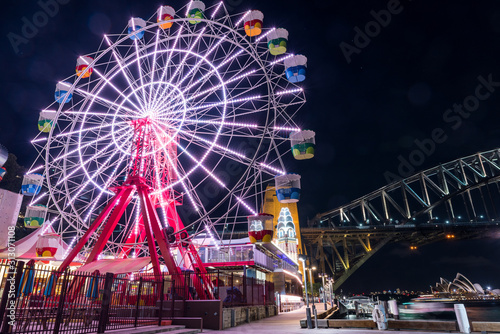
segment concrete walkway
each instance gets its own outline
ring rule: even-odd
[[[322,334],[373,334],[386,332],[392,332],[395,334],[442,334],[445,332],[415,331],[396,331],[392,330],[386,331],[379,331],[375,329],[335,329],[331,328],[321,329],[302,329],[300,326],[300,319],[306,318],[306,308],[302,307],[301,309],[285,313],[282,313],[277,316],[268,318],[220,331],[204,329],[202,333],[207,333],[214,334],[218,333],[231,334],[298,334],[313,333]],[[151,326],[134,329],[124,330],[116,330],[109,333],[115,334],[135,334],[146,333],[150,334],[153,329],[163,330],[167,329],[166,327]],[[317,305],[318,312],[323,311],[323,305]],[[171,333],[178,334],[176,331]]]
[[[303,334],[306,332],[314,331],[314,333],[331,333],[360,334],[374,334],[380,331],[376,330],[366,329],[334,329],[330,328],[322,329],[301,329],[299,323],[300,319],[305,318],[307,313],[305,313],[306,307],[301,307],[303,308],[293,311],[279,314],[279,315],[231,328],[221,331],[225,334],[286,334]],[[397,331],[398,334],[414,334],[423,333],[427,334],[434,333],[438,333],[442,334],[442,332],[430,332],[408,331]],[[203,332],[210,332],[213,334],[220,331],[208,330],[203,330]],[[317,305],[318,312],[323,310],[322,305]]]

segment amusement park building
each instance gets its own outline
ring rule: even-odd
[[[252,244],[249,238],[226,240],[221,241],[222,245],[218,246],[214,245],[210,239],[198,239],[200,242],[197,247],[200,258],[209,270],[219,269],[223,271],[261,280],[269,281],[274,283],[275,293],[279,294],[282,300],[295,299],[302,297],[302,278],[298,264],[275,243]],[[193,243],[198,243],[196,238]]]
[[[212,238],[199,238],[198,251],[201,259],[208,269],[217,269],[235,273],[248,278],[254,278],[273,282],[275,291],[279,295],[281,302],[298,303],[302,295],[302,268],[298,262],[298,255],[303,252],[301,242],[297,203],[280,203],[277,197],[275,187],[267,186],[262,212],[267,215],[271,215],[273,219],[273,242],[252,243],[250,237],[228,240],[222,240],[220,246],[213,243]]]

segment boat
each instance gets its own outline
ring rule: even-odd
[[[454,305],[456,300],[449,298],[444,298],[436,297],[433,295],[423,295],[413,299],[409,302],[403,303],[399,310],[399,312],[402,318],[411,319],[455,319]]]

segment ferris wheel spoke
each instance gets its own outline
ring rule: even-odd
[[[167,85],[172,85],[173,83],[174,78],[178,75],[180,71],[182,71],[185,65],[187,59],[190,55],[194,47],[197,45],[205,30],[205,26],[198,35],[194,42],[190,44],[192,45],[191,46],[185,54],[180,64],[177,65],[173,75],[171,75],[167,83]],[[168,96],[172,93],[169,94],[164,91],[162,93]],[[158,106],[156,103],[153,107],[153,109],[157,108]]]
[[[94,160],[104,154],[99,151],[94,155],[93,155],[88,159],[80,163],[77,168],[76,168],[72,171],[64,178],[59,180],[56,184],[57,185],[61,184],[63,182],[67,179],[71,177],[81,168],[91,161]],[[53,160],[53,162],[57,162],[59,160],[67,157],[74,153],[79,152],[80,152],[83,147],[84,146],[82,146],[67,153]],[[102,151],[106,152],[112,145],[113,147],[114,142],[111,142],[105,147],[100,151]],[[91,145],[104,138],[105,137],[101,137],[96,140],[91,142],[84,145],[86,147]],[[126,136],[129,135],[127,131],[123,134],[116,138],[121,139]],[[109,134],[105,136],[108,136],[112,134],[112,133]]]
[[[69,111],[65,113],[68,114],[78,115],[89,116],[99,116],[104,117],[119,118],[123,118],[130,119],[131,117],[131,115],[114,114],[108,113],[103,113],[91,111]],[[100,119],[101,121],[103,120],[101,119]]]
[[[111,124],[107,123],[102,125],[96,126],[91,127],[78,130],[76,130],[68,132],[64,132],[60,133],[53,137],[55,139],[62,137],[66,137],[71,136],[75,134],[81,134],[86,132],[93,131],[110,127],[117,125],[125,125],[129,123],[130,122],[124,121],[120,121],[122,122],[116,122],[113,124],[112,122]]]
[[[190,182],[185,172],[182,168],[182,166],[177,166],[168,153],[169,152],[164,152],[166,157],[167,157],[168,163],[174,171],[175,175],[179,175],[179,181],[191,202],[193,207],[197,213],[200,209],[201,207],[202,209],[202,205],[197,204],[193,196],[186,185],[187,184],[183,181],[185,180],[189,183]],[[162,131],[162,128],[158,130]],[[162,148],[163,151],[166,148]],[[193,189],[193,187],[190,188]]]
[[[121,72],[125,78],[129,86],[129,87],[133,88],[135,92],[139,87],[132,82],[134,82],[134,78],[133,76],[128,69],[128,66],[126,67],[123,66],[124,61],[122,57],[120,57],[116,50],[115,46],[114,46],[106,35],[104,35],[105,39],[106,40],[108,44],[112,49],[111,51],[116,62],[119,66]],[[136,95],[138,94],[134,94],[134,96],[139,104],[141,104],[142,108],[144,109],[145,105],[141,103],[141,99]]]
[[[141,105],[144,111],[146,108],[148,108],[148,104],[149,98],[146,94],[144,86],[144,81],[142,71],[141,61],[141,57],[139,53],[139,48],[137,39],[134,40],[134,41],[136,56],[136,60],[138,73],[140,81],[140,90],[141,88],[144,103],[142,104]]]
[[[187,74],[178,82],[177,81],[178,86],[182,85],[183,82],[189,78],[190,80],[189,84],[193,80],[195,76],[191,75],[194,71],[198,70],[203,63],[204,61],[208,61],[207,59],[209,55],[210,55],[225,41],[226,37],[224,34],[221,38],[219,38],[217,42],[213,44],[203,56],[200,56],[200,58],[197,62]]]
[[[132,101],[118,88],[105,76],[98,70],[95,67],[93,71],[112,88],[123,98],[134,107],[137,109],[135,110],[141,110],[144,109],[139,107]]]
[[[103,169],[110,166],[108,164],[115,155],[119,153],[115,151],[114,153],[110,155],[108,159],[102,165],[102,166],[93,173],[91,177],[90,175],[87,180],[79,189],[76,194],[75,194],[70,198],[68,203],[65,205],[67,206],[73,203],[76,198],[80,195],[91,182],[93,182],[93,179],[98,176]],[[119,161],[116,165],[117,167],[122,163],[125,158],[125,155],[122,155],[119,160]],[[112,174],[107,177],[112,178],[115,172],[116,174],[116,167]]]
[[[182,31],[183,25],[181,24],[178,29],[174,42],[171,48],[170,47],[170,52],[167,52],[167,59],[165,63],[163,65],[163,71],[159,81],[162,82],[164,79],[167,73],[170,68],[170,64],[171,60],[172,57]],[[157,104],[156,102],[159,96],[159,88],[155,93],[151,102],[154,110]]]
[[[223,35],[222,37],[218,37],[213,39],[212,41],[212,45],[208,45],[206,46],[210,48],[203,55],[199,55],[199,59],[195,65],[190,71],[191,72],[187,73],[182,80],[178,82],[178,86],[181,86],[184,82],[185,80],[189,79],[189,81],[186,85],[191,85],[193,80],[195,79],[195,75],[191,75],[194,71],[199,69],[204,62],[208,63],[213,69],[213,61],[209,61],[208,57],[216,50],[220,47],[223,42],[226,41],[227,35]],[[213,43],[216,39],[218,41],[214,43]]]
[[[206,110],[206,111],[211,108],[212,108],[226,104],[242,103],[254,100],[260,99],[262,97],[259,95],[252,95],[254,96],[250,96],[237,99],[233,99],[225,101],[218,102],[201,105],[195,106],[188,108],[185,109],[185,111]]]
[[[221,83],[216,85],[213,85],[212,87],[200,92],[196,91],[186,99],[186,101],[190,101],[203,96],[206,94],[211,94],[217,90],[221,88],[225,88],[227,85],[236,81],[241,80],[257,72],[258,71],[257,69],[253,69],[243,74],[236,75]],[[185,90],[181,92],[183,95],[187,93],[189,91]],[[179,104],[171,106],[171,107],[175,107],[179,105]]]
[[[216,176],[206,167],[197,159],[191,154],[180,144],[176,145],[197,165],[195,166],[201,167],[207,174],[209,176],[214,180],[222,187],[227,190],[229,190],[224,182],[223,182]]]
[[[164,121],[171,121],[196,125],[210,125],[233,128],[237,127],[252,128],[261,128],[256,124],[246,123],[232,122],[226,121],[222,118],[215,117],[210,119],[191,119],[169,118],[165,118]]]
[[[181,133],[187,137],[193,138],[192,142],[203,148],[208,149],[212,146],[222,151],[223,152],[213,151],[222,156],[229,154],[233,156],[243,160],[243,161],[250,162],[248,158],[244,155],[228,148],[222,145],[220,145],[208,139],[203,138],[195,134],[188,131],[182,131]],[[238,160],[241,162],[242,160]]]
[[[152,105],[151,104],[151,98],[153,95],[153,91],[152,93],[153,87],[156,61],[157,57],[158,44],[159,44],[160,29],[157,29],[156,33],[155,46],[153,54],[153,59],[150,72],[150,76],[151,76],[150,80],[149,101],[148,99],[149,102],[147,106],[148,109],[151,109]]]
[[[226,147],[212,142],[213,141],[208,140],[193,134],[189,132],[184,132],[182,133],[195,139],[190,142],[195,144],[204,149],[210,149],[208,144],[212,145],[216,148],[211,151],[223,157],[233,157],[231,159],[245,165],[245,166],[250,167],[254,166],[260,168],[265,172],[272,176],[276,175],[276,173],[283,175],[287,173],[283,170],[268,164],[261,162],[256,162],[254,165],[249,158],[242,154]]]
[[[98,100],[99,102],[103,102],[106,104],[101,104],[106,107],[107,107],[116,111],[121,111],[119,110],[123,109],[132,113],[137,113],[137,111],[133,109],[131,109],[122,105],[117,104],[113,102],[98,95],[85,91],[81,89],[77,88],[76,90],[75,88],[75,93],[79,93],[86,96],[87,97],[91,97]],[[115,109],[112,108],[114,107]]]
[[[244,49],[241,49],[228,58],[224,59],[220,64],[210,70],[204,75],[196,81],[195,82],[190,84],[186,89],[189,90],[195,86],[198,85],[204,85],[210,77],[222,67],[229,63],[230,63],[245,51]]]
[[[99,202],[99,201],[103,194],[105,194],[105,191],[101,190],[100,191],[96,198],[91,205],[89,210],[83,221],[85,223],[90,217],[93,212],[94,209]],[[114,178],[113,177],[119,167],[119,165],[123,162],[119,162],[116,168],[108,179],[104,184],[103,188],[105,189],[109,188],[109,187],[114,180]]]
[[[203,204],[199,196],[196,191],[196,187],[192,184],[190,179],[187,177],[184,178],[185,182],[183,180],[182,183],[182,187],[184,190],[184,192],[188,197],[190,201],[193,208],[200,218],[204,216],[206,216],[207,213]],[[181,167],[178,169],[182,169],[182,165]],[[183,173],[185,173],[184,170]]]

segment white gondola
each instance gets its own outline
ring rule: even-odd
[[[61,236],[55,233],[46,233],[48,234],[39,235],[36,244],[36,253],[37,257],[55,257],[60,244],[61,244]]]
[[[72,94],[70,91],[71,85],[72,87],[71,83],[67,82],[61,82],[57,83],[55,92],[54,97],[55,97],[55,101],[59,103],[65,103],[70,102],[72,98]]]
[[[173,7],[169,6],[160,6],[157,12],[157,22],[162,24],[159,25],[161,29],[168,29],[172,27],[173,23],[173,22],[170,21],[173,20],[175,15],[175,10]]]
[[[141,18],[131,18],[129,21],[128,25],[128,29],[127,31],[131,40],[138,40],[143,38],[144,34],[144,30],[140,30],[146,26],[146,22]]]
[[[28,196],[32,196],[36,195],[40,192],[44,178],[42,174],[31,173],[33,174],[26,174],[23,179],[21,190],[23,195]]]
[[[286,53],[287,49],[288,37],[288,33],[287,29],[279,28],[275,30],[270,32],[267,37],[268,47],[271,54],[277,56],[275,55],[280,55]]]
[[[291,174],[279,175],[275,176],[275,182],[276,192],[277,198],[280,203],[293,203],[298,202],[300,198],[301,188],[300,182],[301,176],[297,174],[289,173]]]
[[[33,205],[27,207],[24,220],[24,225],[26,228],[37,229],[35,228],[40,228],[45,221],[47,213],[47,207],[43,205]]]
[[[245,18],[244,29],[246,34],[251,37],[260,35],[262,33],[263,21],[264,17],[263,13],[257,10],[252,10]]]
[[[274,216],[270,214],[265,213],[261,213],[256,215],[250,216],[248,218],[248,233],[251,243],[269,243],[272,241],[273,233],[273,222]]]
[[[92,57],[86,56],[82,56],[77,58],[76,73],[77,75],[83,78],[89,78],[93,71],[92,67],[88,68],[90,65],[94,60]]]
[[[291,57],[284,60],[285,70],[286,76],[289,81],[293,83],[301,82],[305,80],[306,76],[307,58],[303,55],[295,55]]]
[[[45,133],[49,133],[52,129],[56,113],[55,111],[41,111],[39,115],[38,126],[39,131]]]
[[[194,24],[201,23],[200,19],[204,19],[205,4],[201,1],[192,1],[188,12],[187,17],[193,20],[189,20],[189,23]]]
[[[314,157],[315,151],[315,132],[310,130],[305,130],[301,131],[295,132],[290,135],[292,153],[295,159],[300,160],[310,159]]]

